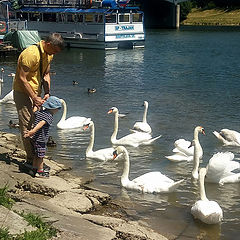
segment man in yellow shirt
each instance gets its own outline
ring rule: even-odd
[[[45,40],[41,40],[37,45],[30,46],[23,51],[19,56],[15,78],[13,83],[14,97],[18,114],[20,130],[21,132],[23,143],[27,156],[27,163],[32,164],[34,156],[34,149],[32,144],[29,138],[23,138],[24,132],[31,129],[34,119],[33,108],[35,105],[38,109],[50,96],[50,64],[53,58],[53,55],[61,51],[64,47],[64,43],[63,39],[60,34],[56,33],[52,33]],[[44,93],[44,97],[41,96],[43,87]]]

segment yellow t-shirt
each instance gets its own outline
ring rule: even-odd
[[[40,55],[38,47],[36,45],[32,45],[25,49],[20,55],[18,59],[18,63],[15,78],[13,84],[13,88],[14,90],[26,93],[19,78],[19,69],[21,66],[25,66],[29,68],[29,73],[27,76],[27,80],[30,85],[35,93],[39,96],[41,95],[41,87],[40,66]],[[52,60],[53,59],[53,55],[49,55],[45,52],[43,48],[42,41],[39,42],[42,54],[42,72],[45,73],[46,71],[48,66]]]

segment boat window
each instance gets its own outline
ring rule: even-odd
[[[129,23],[130,21],[130,15],[128,14],[119,14],[119,22]]]
[[[60,13],[59,15],[58,13],[58,21],[61,22],[65,22],[65,14]]]
[[[103,15],[95,15],[95,22],[100,23],[104,22],[103,21]]]
[[[23,4],[34,4],[34,0],[23,0]]]
[[[79,1],[77,0],[65,0],[64,3],[65,5],[69,5],[73,6],[78,4]]]
[[[73,14],[68,14],[67,17],[67,22],[74,22],[75,20],[75,15]]]
[[[32,21],[41,21],[41,14],[39,13],[29,13],[29,20]]]
[[[143,20],[143,15],[139,13],[135,13],[134,15],[133,13],[133,22],[142,22]]]
[[[86,14],[85,17],[85,22],[94,22],[94,15],[92,14]]]
[[[83,15],[81,13],[80,15],[76,15],[76,21],[79,22],[83,22]]]
[[[35,0],[35,4],[42,4],[40,5],[46,4],[44,5],[48,4],[48,0]]]
[[[116,14],[107,14],[105,15],[106,21],[106,23],[116,23],[117,22],[116,19]]]
[[[13,12],[9,12],[9,19],[16,19],[16,14]]]
[[[50,22],[56,22],[56,14],[54,13],[43,13],[43,21]]]
[[[63,0],[49,0],[49,4],[51,4],[55,5],[56,4],[57,5],[58,4],[62,5],[63,4]]]
[[[28,20],[28,13],[24,12],[17,12],[17,18],[21,20]]]

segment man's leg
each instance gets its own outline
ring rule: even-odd
[[[24,131],[29,130],[32,128],[34,114],[33,113],[33,108],[31,99],[25,94],[17,91],[14,91],[14,101],[15,101],[18,114],[20,131],[24,147],[27,155],[26,159],[28,164],[32,164],[34,157],[34,148],[31,142],[30,138],[25,138],[23,137],[24,133]]]

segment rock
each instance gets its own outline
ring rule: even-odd
[[[0,206],[0,218],[1,228],[7,228],[9,232],[9,233],[14,235],[24,233],[24,231],[32,231],[36,230],[36,228],[29,225],[29,223],[25,221],[22,217],[10,210],[2,206]]]

